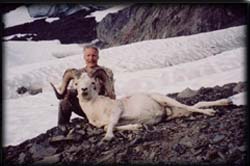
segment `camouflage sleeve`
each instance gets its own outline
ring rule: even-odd
[[[102,95],[110,97],[111,99],[115,99],[116,97],[114,87],[114,82],[109,79],[109,77],[104,70],[97,70],[94,75],[94,77],[96,81],[99,85],[99,94]]]

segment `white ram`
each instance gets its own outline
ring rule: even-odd
[[[210,116],[214,115],[216,111],[212,109],[201,109],[201,107],[228,105],[231,103],[231,99],[222,99],[214,101],[206,102],[200,102],[192,106],[185,105],[171,98],[161,94],[155,93],[141,93],[135,94],[125,98],[115,100],[108,97],[102,96],[97,94],[94,80],[89,77],[86,73],[80,73],[75,69],[68,69],[64,75],[64,79],[59,91],[55,88],[53,84],[51,83],[56,94],[60,96],[64,94],[70,80],[73,79],[78,91],[78,96],[79,102],[83,112],[85,113],[90,123],[95,126],[99,128],[103,127],[107,131],[105,135],[104,140],[111,140],[114,136],[113,131],[114,129],[123,130],[136,130],[144,124],[155,124],[165,119],[171,119],[179,117],[188,116],[195,112],[205,114]]]

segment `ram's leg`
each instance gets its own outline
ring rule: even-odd
[[[197,108],[205,107],[214,106],[221,106],[228,105],[232,104],[232,101],[229,99],[219,99],[221,100],[211,101],[203,101],[199,102],[192,106],[192,107]]]
[[[216,111],[212,109],[204,109],[194,108],[196,107],[186,105],[179,102],[171,98],[167,97],[166,102],[167,106],[173,107],[173,110],[176,106],[177,109],[185,111],[185,110],[191,112],[195,112],[202,113],[208,115],[214,115],[214,114]]]
[[[138,130],[143,126],[140,124],[127,124],[129,125],[124,125],[115,127],[115,129],[120,130],[134,130],[132,131],[137,130]]]
[[[187,110],[185,111],[194,112],[205,114],[211,116],[213,116],[214,115],[216,111],[212,109],[201,109],[190,106],[185,105],[181,106],[179,108],[179,106],[176,108]]]
[[[107,131],[104,138],[102,139],[106,141],[107,141],[111,140],[114,136],[113,131],[115,126],[118,122],[121,114],[122,112],[122,110],[118,107],[117,107],[113,109],[112,112],[110,119],[110,121],[107,127]]]
[[[181,103],[176,100],[169,97],[158,94],[151,94],[151,97],[162,105],[168,107],[172,108],[174,112],[175,109],[186,111],[192,112],[196,112],[205,114],[210,115],[214,115],[215,111],[212,109],[201,109],[186,105]]]

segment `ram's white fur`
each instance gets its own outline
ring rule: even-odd
[[[149,93],[151,94],[141,93],[137,94],[124,98],[117,100],[110,99],[110,98],[98,95],[94,87],[94,81],[86,73],[82,73],[80,77],[76,80],[79,102],[82,109],[86,115],[90,123],[98,128],[103,127],[107,130],[104,140],[110,140],[114,136],[113,131],[114,129],[123,130],[135,130],[142,126],[142,124],[155,124],[166,118],[169,119],[185,116],[189,116],[192,112],[196,112],[205,114],[211,116],[215,114],[215,110],[211,109],[200,109],[200,107],[203,107],[219,105],[228,105],[231,101],[228,99],[223,99],[215,101],[209,102],[200,102],[192,106],[185,105],[169,97],[156,93]]]

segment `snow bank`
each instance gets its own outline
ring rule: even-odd
[[[27,8],[25,6],[21,6],[17,8],[16,9],[9,12],[3,15],[4,26],[5,28],[14,26],[26,23],[33,22],[35,20],[40,19],[42,18],[32,18],[29,14]]]
[[[86,19],[88,17],[95,17],[96,22],[100,22],[104,17],[110,13],[116,13],[125,8],[131,6],[129,5],[116,5],[116,6],[109,8],[105,10],[100,11],[96,11],[87,16],[86,15]]]

